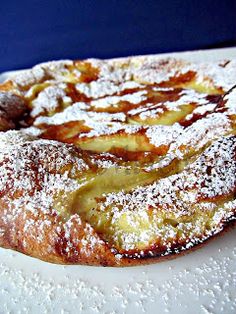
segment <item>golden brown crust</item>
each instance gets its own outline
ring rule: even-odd
[[[71,219],[74,229],[70,236],[70,251],[67,250],[67,246],[69,239],[65,237],[65,232],[62,228],[59,233],[57,229],[61,224],[55,217],[51,217],[48,215],[41,215],[40,217],[36,217],[29,214],[26,215],[22,212],[12,224],[10,223],[4,224],[2,219],[0,223],[1,229],[4,230],[4,236],[1,238],[0,245],[5,248],[13,249],[30,256],[35,257],[48,262],[62,264],[81,264],[109,266],[115,265],[114,258],[110,251],[107,247],[90,227],[80,221],[77,216]],[[78,243],[73,242],[78,239],[88,239],[87,248],[80,249]],[[49,226],[39,233],[38,219],[46,221]],[[31,221],[33,226],[30,229],[30,235],[24,231],[27,221]],[[7,206],[2,201],[0,204],[7,214],[11,214]],[[36,237],[43,237],[44,241],[38,241]],[[96,245],[92,245],[91,240],[96,242]]]
[[[236,218],[235,184],[236,164],[236,144],[235,129],[236,105],[234,85],[236,81],[236,61],[213,64],[192,64],[183,60],[167,59],[163,60],[153,56],[110,60],[65,61],[46,63],[25,71],[0,86],[0,132],[0,159],[0,245],[52,263],[112,266],[128,266],[152,263],[181,254],[200,246],[232,225]],[[6,131],[17,128],[21,131]]]

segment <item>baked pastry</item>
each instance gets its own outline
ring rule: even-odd
[[[0,245],[49,262],[68,264],[82,264],[112,266],[136,265],[154,262],[193,249],[224,230],[235,222],[236,216],[235,184],[236,164],[236,60],[227,60],[216,63],[191,63],[184,60],[171,58],[161,59],[158,55],[107,60],[90,59],[83,61],[56,61],[37,65],[30,70],[22,71],[0,85],[0,168]]]

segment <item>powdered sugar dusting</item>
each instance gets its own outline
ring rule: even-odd
[[[220,220],[218,219],[211,223],[216,226],[204,235],[207,237],[221,229],[221,224],[218,225],[219,221],[225,221],[234,214],[229,210],[229,216],[226,210],[217,209],[216,204],[206,201],[209,199],[232,193],[235,187],[236,161],[235,162],[236,142],[234,137],[221,139],[208,148],[203,155],[179,174],[176,174],[160,180],[151,185],[144,187],[139,187],[128,193],[122,192],[107,194],[105,202],[100,205],[102,210],[106,210],[108,206],[112,212],[108,212],[112,217],[111,223],[115,226],[122,216],[127,215],[130,219],[130,226],[134,226],[126,232],[124,229],[118,230],[114,233],[114,242],[118,237],[122,237],[122,244],[126,250],[135,249],[136,243],[144,243],[147,245],[153,236],[158,236],[163,245],[166,245],[170,236],[169,232],[171,227],[174,237],[179,229],[184,233],[187,232],[189,239],[189,247],[193,246],[196,242],[201,241],[198,237],[203,225],[202,216],[197,210],[217,212],[221,213]],[[163,211],[165,213],[171,211],[172,219],[176,219],[179,223],[174,228],[159,222],[164,218],[159,214]],[[144,229],[140,236],[136,229],[135,222],[140,220],[148,222],[148,229]],[[195,218],[194,223],[182,224],[181,217],[194,215],[197,212],[199,216]],[[151,218],[147,213],[152,212]],[[200,202],[203,198],[206,202]]]
[[[92,98],[98,98],[117,93],[121,92],[127,89],[133,89],[142,87],[142,85],[138,83],[133,81],[129,81],[119,84],[106,80],[102,79],[97,81],[91,81],[93,82],[87,84],[85,83],[80,83],[76,84],[76,89],[80,92],[86,95],[87,97]]]
[[[60,104],[63,100],[70,103],[71,99],[68,97],[66,97],[66,93],[65,93],[64,89],[61,88],[57,86],[50,86],[41,91],[36,99],[32,102],[33,108],[31,112],[31,116],[34,117],[42,113],[46,112],[55,111]]]
[[[145,83],[159,83],[164,82],[169,80],[173,77],[188,73],[191,69],[189,63],[183,60],[178,60],[170,58],[163,60],[153,57],[143,57],[143,59],[139,59],[137,64],[135,64],[135,60],[133,60],[134,65],[133,72],[134,77],[138,82]]]
[[[123,122],[127,119],[124,113],[118,113],[110,114],[105,112],[101,112],[97,113],[97,112],[83,110],[83,103],[74,103],[73,105],[67,108],[62,112],[56,114],[51,117],[40,117],[36,119],[35,124],[36,125],[43,124],[54,125],[58,125],[69,122],[74,121],[83,121],[87,124],[85,125],[90,125],[90,120],[92,123],[101,122],[118,121]]]
[[[18,219],[22,214],[32,216],[25,219],[24,234],[26,237],[31,226],[35,229],[39,228],[42,237],[44,233],[43,231],[44,227],[50,226],[52,217],[47,221],[46,217],[40,218],[40,214],[49,215],[58,215],[57,200],[60,195],[69,194],[77,190],[84,184],[74,179],[76,173],[85,171],[89,167],[83,159],[78,157],[74,151],[73,147],[56,142],[36,139],[18,131],[11,131],[13,132],[0,133],[1,142],[0,149],[0,169],[1,173],[0,182],[0,191],[3,196],[2,201],[7,203],[9,208],[8,214],[1,219],[4,224],[10,224],[13,228],[17,228]],[[38,238],[39,242],[46,241],[43,238]],[[13,196],[18,194],[18,198]]]
[[[96,108],[104,108],[109,107],[123,101],[129,102],[133,104],[137,104],[146,99],[145,95],[146,93],[145,89],[144,91],[140,91],[132,94],[128,94],[123,96],[112,96],[95,100],[91,102],[91,105]]]
[[[226,100],[226,107],[228,110],[228,114],[231,115],[235,115],[236,113],[236,88],[234,88],[229,94],[228,93],[224,99]]]
[[[213,63],[203,63],[198,66],[196,66],[196,70],[198,74],[197,79],[199,82],[208,80],[209,84],[213,84],[212,83],[216,86],[221,88],[225,91],[227,91],[235,85],[236,79],[236,60],[232,60],[228,62],[226,60],[225,64],[221,62],[217,63],[219,64]]]
[[[82,261],[94,264],[122,265],[123,257],[137,258],[156,255],[164,255],[190,248],[222,230],[224,223],[235,218],[235,205],[233,192],[235,187],[235,139],[234,135],[235,121],[235,89],[225,93],[235,81],[235,61],[207,64],[197,64],[172,58],[160,59],[154,56],[121,59],[119,60],[102,60],[90,59],[85,62],[67,60],[41,64],[12,79],[13,89],[25,100],[27,109],[15,126],[23,130],[0,134],[0,189],[4,212],[0,233],[4,243],[18,248],[17,227],[20,221],[24,221],[22,237],[19,241],[23,249],[30,254],[31,239],[36,247],[40,244],[42,256],[58,257],[62,262],[78,263]],[[139,169],[139,173],[124,180],[124,191],[112,184],[118,177],[113,169],[108,171],[103,194],[89,196],[90,187],[97,184],[96,178],[107,169],[117,167],[124,170]],[[87,208],[94,214],[86,216],[83,212],[83,193],[88,193],[88,200],[93,208]],[[13,239],[9,240],[6,236],[9,225],[13,232]],[[89,152],[79,150],[73,144],[82,147]],[[65,140],[73,145],[63,144]],[[98,224],[96,218],[102,216]],[[103,229],[103,219],[107,227]]]
[[[134,313],[156,312],[157,307],[166,313],[186,313],[196,308],[200,314],[209,313],[215,314],[222,313],[234,313],[236,309],[235,288],[236,284],[235,271],[235,265],[236,249],[233,241],[234,233],[230,234],[222,241],[217,241],[218,249],[214,247],[207,251],[203,249],[201,256],[200,251],[195,253],[194,259],[191,260],[190,256],[186,256],[184,265],[180,266],[174,261],[156,265],[155,268],[151,267],[123,270],[122,273],[115,269],[111,272],[107,269],[99,269],[93,268],[93,272],[86,269],[73,269],[47,264],[45,268],[40,264],[42,270],[40,274],[35,267],[28,268],[27,259],[20,256],[16,258],[21,261],[20,266],[11,266],[11,262],[16,259],[15,254],[5,254],[1,251],[3,260],[0,265],[0,277],[2,285],[0,291],[1,298],[0,311],[6,313],[16,310],[27,313],[38,312],[50,312],[73,313],[78,310],[93,313]]]
[[[30,87],[31,85],[40,83],[43,81],[47,80],[58,79],[58,78],[63,79],[64,74],[69,72],[66,68],[66,66],[71,65],[74,63],[70,60],[61,60],[59,61],[54,61],[42,63],[33,67],[31,70],[26,70],[20,71],[15,75],[11,78],[15,84],[17,84],[19,87],[24,89]]]
[[[164,125],[156,126],[152,126],[148,128],[147,129],[146,134],[150,141],[150,143],[157,147],[161,146],[162,145],[169,145],[177,139],[183,132],[183,128],[178,124],[175,124],[171,126],[162,126]]]

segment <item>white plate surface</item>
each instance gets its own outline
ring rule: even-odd
[[[81,266],[66,266],[54,265],[37,260],[9,250],[0,249],[0,313],[110,313],[135,313],[173,313],[177,314],[214,313],[236,313],[236,229],[233,229],[200,249],[185,256],[180,257],[173,260],[153,265],[119,269]],[[205,61],[229,58],[236,58],[236,48],[178,53],[171,55],[194,61]],[[9,74],[1,75],[1,79],[6,78]]]

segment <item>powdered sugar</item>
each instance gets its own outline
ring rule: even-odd
[[[74,170],[79,171],[82,171],[88,168],[85,162],[81,159],[75,157],[69,152],[73,152],[71,147],[52,141],[38,140],[23,133],[14,131],[4,133],[0,133],[1,140],[0,153],[1,170],[0,187],[1,192],[9,190],[10,194],[18,193],[22,194],[21,198],[12,201],[13,208],[15,201],[19,208],[20,203],[24,204],[28,203],[32,210],[34,202],[38,208],[42,204],[42,210],[53,205],[53,199],[51,196],[60,190],[64,192],[74,191],[80,187],[79,183],[70,177]],[[59,170],[70,164],[73,164],[74,169],[60,174]],[[44,200],[48,202],[46,206]]]
[[[173,77],[188,73],[190,70],[190,64],[183,60],[178,60],[170,58],[163,60],[154,57],[143,57],[143,59],[139,59],[137,64],[135,64],[135,60],[133,60],[134,64],[136,65],[133,69],[133,73],[135,80],[141,83],[150,83],[148,84],[165,82],[169,80]]]
[[[111,81],[102,79],[103,80],[93,81],[92,82],[87,84],[85,83],[80,83],[76,84],[76,89],[80,92],[86,95],[87,97],[92,98],[98,98],[117,93],[121,92],[127,89],[132,89],[142,87],[142,85],[136,82],[132,81],[128,81],[121,84],[118,84]]]
[[[233,243],[234,232],[230,234],[222,241],[217,241],[219,252],[215,245],[209,249],[196,252],[194,258],[186,255],[184,265],[172,261],[150,267],[122,270],[112,269],[112,273],[108,268],[98,269],[77,268],[75,273],[75,268],[47,265],[34,263],[28,264],[28,259],[22,256],[2,253],[3,259],[0,268],[1,287],[0,294],[2,299],[0,310],[7,313],[16,309],[20,312],[48,312],[73,313],[77,311],[93,313],[159,313],[185,313],[195,309],[202,314],[209,312],[214,314],[225,313],[234,313],[236,307],[234,289],[235,283],[235,247]],[[20,262],[17,266],[12,266],[12,262],[17,258]],[[41,267],[42,271],[38,272],[37,267]],[[160,312],[157,308],[161,308]]]
[[[90,120],[91,121],[87,121],[86,125],[92,129],[90,131],[85,133],[81,132],[79,136],[80,138],[87,137],[89,138],[103,136],[103,135],[107,136],[115,134],[119,134],[121,132],[125,133],[127,135],[131,134],[135,134],[140,130],[143,128],[137,125],[129,125],[116,122],[104,123],[94,122]]]
[[[38,97],[32,102],[33,108],[31,112],[31,117],[35,117],[41,113],[54,111],[54,110],[58,108],[61,102],[65,102],[70,103],[71,99],[67,96],[64,90],[58,86],[49,86],[39,93]]]
[[[88,124],[91,121],[95,123],[96,122],[101,122],[118,121],[122,122],[126,120],[126,117],[124,113],[117,113],[111,114],[104,112],[99,112],[99,113],[91,111],[87,111],[81,110],[81,106],[83,109],[83,103],[74,103],[73,105],[67,108],[62,112],[56,114],[51,117],[40,117],[36,119],[35,124],[36,125],[43,124],[54,125],[58,125],[73,121],[83,121]]]
[[[226,115],[223,115],[219,113],[213,113],[205,118],[198,120],[190,126],[186,128],[182,134],[177,138],[175,144],[174,142],[170,149],[170,152],[175,152],[175,154],[181,158],[181,155],[187,151],[194,148],[196,150],[203,147],[210,141],[219,138],[224,134],[226,134],[232,130],[231,124],[229,120]]]
[[[120,102],[124,101],[128,102],[132,104],[137,104],[141,102],[146,99],[145,94],[148,93],[144,90],[142,91],[136,92],[132,94],[128,94],[123,96],[112,96],[104,98],[101,98],[97,100],[93,100],[91,103],[92,106],[96,108],[104,108],[116,105],[117,104]]]
[[[45,71],[40,67],[36,67],[31,70],[23,70],[19,72],[14,76],[13,75],[12,79],[16,85],[22,88],[29,87],[27,86],[32,85],[40,82],[44,80],[46,77]]]
[[[164,125],[156,126],[152,126],[147,128],[146,134],[150,141],[150,143],[157,147],[161,146],[162,145],[169,145],[173,142],[183,133],[183,129],[178,123],[175,124],[171,126],[162,126]]]
[[[216,87],[222,88],[225,91],[227,91],[235,85],[236,79],[236,62],[235,60],[231,60],[231,61],[223,63],[223,65],[220,61],[218,64],[214,63],[203,63],[199,65],[195,66],[196,67],[197,77],[197,81],[201,82],[204,81],[207,85],[207,79],[209,83],[209,85],[213,83]]]
[[[179,223],[174,227],[159,222],[163,219],[161,213],[170,211],[173,219],[181,221],[181,217],[194,215],[201,208],[202,211],[215,211],[221,214],[220,222],[227,220],[233,214],[231,210],[228,215],[226,210],[227,206],[232,206],[231,201],[225,205],[224,210],[218,209],[215,204],[209,203],[213,207],[207,205],[207,199],[233,193],[236,184],[235,180],[236,166],[235,158],[236,144],[235,137],[221,139],[214,144],[198,159],[181,173],[170,176],[145,187],[139,187],[128,193],[122,192],[107,194],[105,202],[100,205],[103,211],[108,207],[111,211],[112,219],[111,223],[114,224],[114,229],[119,220],[125,215],[129,217],[127,224],[130,220],[130,229],[126,230],[116,230],[113,241],[116,241],[117,237],[121,237],[124,249],[129,250],[135,249],[136,243],[146,245],[150,244],[151,237],[158,237],[163,245],[167,245],[170,236],[168,231],[177,232],[178,228],[182,232],[188,234],[190,247],[202,240],[202,226],[203,222],[199,213],[193,224]],[[220,219],[216,219],[213,223],[216,229],[206,233],[205,237],[221,230],[221,224],[217,225]],[[146,219],[148,227],[142,231],[141,237],[135,224],[145,223]],[[151,210],[152,214],[152,219],[147,213]],[[200,199],[206,200],[206,203],[201,203]]]
[[[234,138],[226,137],[234,131],[234,91],[224,96],[212,96],[189,89],[191,85],[198,84],[195,90],[214,90],[220,93],[234,81],[234,62],[211,65],[195,64],[170,58],[162,61],[154,56],[111,61],[89,60],[84,63],[68,61],[41,64],[24,75],[25,83],[18,77],[13,79],[14,88],[18,87],[22,97],[26,99],[31,111],[24,121],[20,121],[25,127],[28,122],[30,127],[18,132],[3,133],[0,148],[1,173],[0,182],[1,200],[6,208],[3,219],[5,226],[12,224],[13,236],[16,242],[17,219],[23,215],[22,247],[29,249],[31,245],[29,238],[37,245],[48,245],[42,249],[44,256],[54,254],[69,261],[96,263],[91,256],[94,251],[99,262],[105,257],[106,264],[122,264],[123,256],[119,251],[137,250],[133,253],[136,258],[156,254],[165,255],[187,249],[221,231],[223,227],[222,220],[227,221],[234,217],[235,210],[233,200],[229,199],[219,204],[214,199],[231,195],[235,185]],[[134,175],[134,182],[143,182],[127,192],[120,190],[95,198],[100,207],[90,209],[96,217],[98,209],[106,212],[105,219],[109,220],[106,230],[96,233],[98,227],[93,219],[83,220],[83,214],[79,215],[81,196],[93,180],[93,176],[98,175],[105,169],[116,167],[130,170],[131,165],[149,179],[139,181],[139,174]],[[125,155],[120,159],[113,155],[101,156],[79,151],[74,147],[53,141],[54,135],[59,140],[65,140],[85,148],[109,151],[110,147],[118,154]],[[212,213],[211,228],[206,227],[204,214]],[[93,145],[98,137],[104,137],[106,141],[99,146]],[[156,252],[146,249],[151,245],[157,245]],[[149,125],[148,117],[153,117],[155,126]],[[56,254],[55,238],[60,243]],[[70,135],[69,125],[76,125]],[[29,134],[46,138],[51,140],[38,139]],[[179,238],[185,245],[176,245]],[[163,251],[158,251],[158,244],[164,247]],[[105,239],[112,248],[104,246]],[[194,216],[195,226],[190,222]],[[226,77],[226,72],[230,73],[230,79]],[[37,217],[42,214],[50,218]],[[183,217],[191,217],[186,222]],[[61,216],[66,222],[60,222]],[[106,260],[111,255],[111,260]]]
[[[176,101],[169,102],[171,101],[169,101],[165,102],[165,107],[169,110],[181,110],[180,107],[180,106],[188,104],[192,104],[196,103],[199,108],[201,105],[205,105],[208,101],[207,102],[206,97],[207,95],[203,93],[196,93],[195,91],[191,90],[185,90],[180,93],[180,98]]]
[[[224,99],[226,100],[226,105],[225,105],[228,110],[228,114],[231,115],[235,115],[236,113],[236,86],[230,93],[226,95]]]

